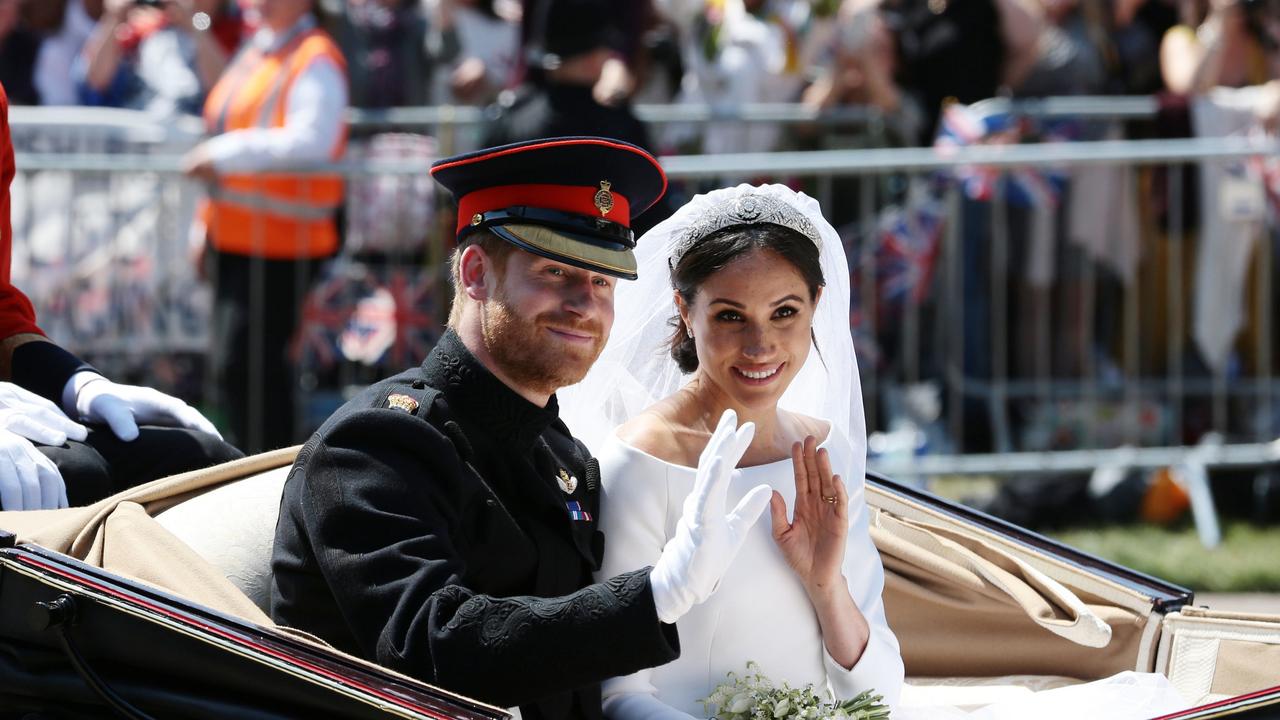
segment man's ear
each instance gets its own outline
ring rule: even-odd
[[[496,280],[494,263],[477,243],[464,248],[459,259],[459,282],[462,289],[468,298],[478,301],[483,301],[489,299],[492,285]]]

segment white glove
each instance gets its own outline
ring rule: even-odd
[[[0,428],[44,445],[62,445],[70,439],[81,441],[88,436],[88,428],[69,418],[55,405],[25,388],[11,383],[0,383]]]
[[[710,596],[735,557],[749,530],[768,505],[772,492],[768,484],[752,488],[729,514],[724,514],[729,482],[734,469],[749,446],[754,433],[754,424],[748,423],[736,430],[736,412],[727,409],[700,457],[694,487],[685,500],[682,515],[675,532],[651,571],[650,580],[658,617],[663,623],[673,623],[690,609]]]
[[[0,381],[0,505],[5,510],[51,509],[68,506],[64,482],[55,464],[34,447],[32,442],[59,447],[70,440],[82,441],[87,438],[87,428],[71,420],[50,401],[12,383]]]
[[[4,429],[37,443],[54,446],[61,446],[69,440],[84,441],[87,437],[88,431],[86,427],[70,419],[51,401],[10,382],[0,382],[0,429]]]
[[[72,376],[64,390],[64,405],[73,406],[81,421],[106,424],[120,440],[128,442],[138,438],[138,424],[148,424],[179,427],[201,431],[221,437],[214,425],[198,411],[181,400],[149,387],[116,384],[95,372],[80,372]]]
[[[64,480],[54,463],[37,449],[29,439],[7,429],[0,429],[0,505],[5,511],[65,508],[68,504]]]

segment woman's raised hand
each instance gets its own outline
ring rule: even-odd
[[[742,546],[752,525],[758,520],[770,498],[769,485],[761,484],[749,491],[732,510],[726,513],[727,495],[732,473],[750,444],[754,433],[754,424],[749,422],[738,428],[736,412],[727,409],[700,457],[693,489],[683,503],[683,513],[671,538],[649,574],[657,616],[664,623],[673,623],[694,605],[704,601],[710,596]]]
[[[825,449],[818,449],[816,439],[809,435],[804,441],[793,443],[792,454],[795,483],[795,507],[790,523],[785,502],[779,493],[774,492],[771,499],[772,530],[774,540],[789,565],[799,576],[810,595],[845,584],[842,569],[849,523],[847,493],[840,477],[832,473],[830,458]]]

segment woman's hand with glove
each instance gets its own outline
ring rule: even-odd
[[[694,487],[685,500],[682,514],[673,537],[668,541],[651,573],[650,578],[658,618],[665,623],[673,623],[695,605],[709,597],[732,562],[752,526],[759,518],[769,502],[772,490],[767,484],[754,487],[727,515],[725,511],[731,475],[748,447],[754,434],[754,425],[748,422],[738,429],[735,411],[726,410],[700,457]]]

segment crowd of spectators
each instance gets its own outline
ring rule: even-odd
[[[556,135],[606,134],[659,152],[709,153],[934,144],[952,102],[967,105],[992,97],[1151,95],[1161,98],[1156,132],[1165,136],[1192,135],[1189,98],[1223,87],[1251,87],[1250,112],[1273,131],[1280,112],[1280,0],[585,0],[315,0],[314,18],[345,58],[345,94],[335,88],[308,118],[332,117],[332,102],[368,109],[440,105],[484,106],[492,121],[480,131],[437,136],[352,132],[348,158],[428,160],[439,151]],[[276,0],[0,0],[0,77],[14,104],[89,105],[132,108],[163,116],[208,113],[207,97],[259,33]],[[1158,170],[1136,179],[1124,168],[1101,168],[1097,177],[1029,178],[1056,194],[1052,207],[1013,208],[1004,222],[1020,239],[1009,262],[1031,268],[1013,280],[1012,297],[1041,295],[1041,267],[1057,266],[1060,308],[1081,307],[1080,267],[1095,262],[1128,284],[1135,277],[1158,289],[1174,263],[1186,265],[1176,277],[1191,277],[1190,243],[1154,242],[1135,271],[1138,235],[1168,232],[1166,179]],[[864,257],[858,245],[894,217],[864,217],[864,183],[873,185],[874,206],[904,205],[901,225],[930,235],[896,240],[917,243],[923,258],[937,245],[941,214],[934,201],[906,178],[838,178],[828,185],[827,212],[847,236],[851,258]],[[983,197],[968,197],[957,217],[965,266],[965,371],[982,378],[991,374],[990,315],[983,302],[994,281],[984,274],[996,219]],[[400,230],[433,226],[405,208],[404,198],[429,198],[431,188],[361,178],[348,184],[343,246],[349,251],[389,244],[378,238],[392,226],[410,250],[426,243]],[[820,128],[759,122],[646,125],[633,112],[638,103],[707,105],[723,109],[758,103],[800,103],[831,114]],[[1088,333],[1062,333],[1076,342],[1062,358],[1088,358],[1088,345],[1116,346],[1104,321]],[[1197,341],[1221,350],[1208,363],[1220,372],[1236,330],[1232,323],[1196,321],[1220,329],[1221,338]],[[1014,346],[1037,330],[1038,314],[1010,317]],[[881,318],[876,337],[859,343],[860,351],[891,346],[894,323]],[[1170,327],[1158,302],[1141,310],[1150,327]],[[212,164],[193,159],[194,176],[213,182]],[[1195,202],[1185,202],[1178,215],[1186,225],[1197,223]],[[639,219],[639,232],[665,216],[661,206]],[[1126,188],[1146,187],[1142,203],[1125,203]],[[1071,329],[1090,327],[1086,318],[1074,316],[1056,321]],[[862,361],[893,365],[892,353]],[[1189,201],[1195,186],[1191,177],[1180,185]],[[868,133],[867,114],[886,120]],[[322,158],[334,142],[313,142]],[[1187,340],[1144,336],[1159,345]],[[681,188],[674,187],[666,202],[679,204]],[[1095,129],[1074,139],[1103,137]],[[1056,244],[1057,233],[1075,242]]]
[[[496,136],[591,121],[645,141],[623,113],[600,112],[600,108],[625,108],[629,101],[710,103],[717,106],[765,102],[803,102],[821,108],[856,106],[876,108],[896,118],[905,144],[931,143],[942,104],[951,98],[966,103],[1003,94],[1014,96],[1197,93],[1218,85],[1276,84],[1280,9],[1273,0],[647,0],[620,4],[590,0],[330,0],[318,4],[321,22],[348,57],[351,105],[370,108],[459,104],[516,107]],[[99,105],[198,114],[203,96],[257,24],[257,0],[0,0],[0,74],[14,104]],[[770,150],[786,146],[788,138],[777,126],[727,124],[697,135],[702,150]],[[658,146],[687,144],[691,134],[676,131],[651,139]],[[1259,111],[1274,118],[1277,101]]]

